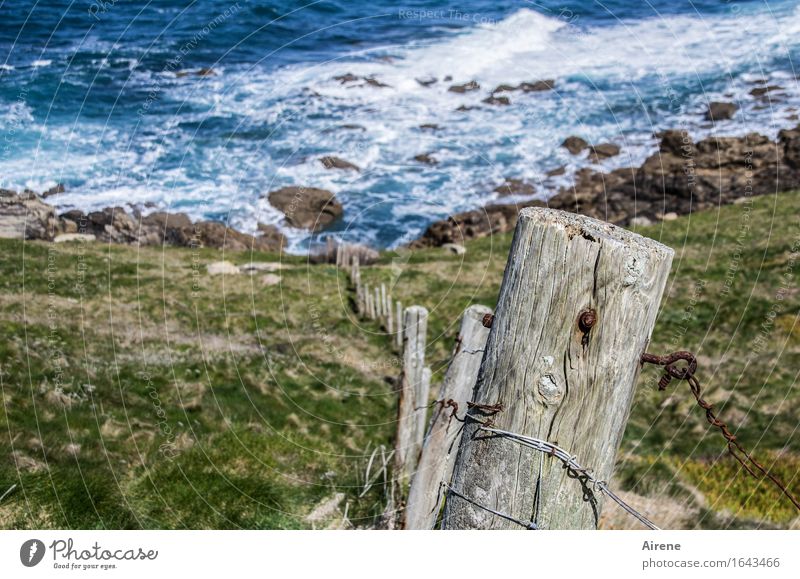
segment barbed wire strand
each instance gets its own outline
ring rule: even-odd
[[[658,384],[658,391],[665,391],[673,379],[687,381],[698,406],[705,411],[706,419],[709,424],[719,429],[726,442],[728,452],[744,469],[750,475],[757,480],[762,480],[750,465],[751,465],[772,482],[791,503],[800,511],[800,502],[776,476],[759,462],[738,442],[737,438],[730,430],[727,424],[718,418],[712,405],[704,399],[702,387],[695,375],[697,368],[697,359],[693,353],[686,351],[680,351],[662,356],[645,353],[641,356],[642,364],[647,363],[664,367],[664,373]],[[685,366],[676,366],[679,361],[686,362]]]
[[[459,492],[443,480],[441,484],[453,494],[459,497],[473,505],[492,514],[515,523],[529,530],[538,530],[537,525],[533,522],[526,522],[481,504]]]
[[[623,500],[610,489],[605,481],[599,480],[593,476],[591,469],[584,468],[577,461],[577,457],[570,454],[565,450],[552,443],[544,440],[499,429],[486,425],[481,421],[471,417],[482,425],[478,429],[507,438],[522,445],[557,458],[563,462],[565,467],[585,477],[594,490],[599,490],[629,514],[651,530],[661,530],[654,523]]]

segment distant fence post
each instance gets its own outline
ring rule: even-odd
[[[402,351],[404,330],[403,309],[401,301],[396,301],[396,320],[397,324],[396,333],[396,344],[398,351]]]
[[[430,530],[435,523],[443,494],[440,483],[444,481],[449,484],[461,434],[461,423],[453,417],[460,417],[466,412],[467,402],[471,400],[489,331],[483,324],[484,316],[493,312],[490,308],[480,305],[473,305],[466,309],[462,317],[456,347],[441,388],[428,431],[425,437],[420,460],[412,479],[405,514],[405,529]]]
[[[404,311],[404,338],[403,369],[400,382],[395,460],[395,477],[399,479],[410,477],[415,468],[421,446],[419,420],[424,422],[426,415],[425,409],[420,407],[427,404],[427,395],[423,392],[425,388],[425,352],[428,310],[420,306],[411,306]],[[430,375],[428,374],[428,389],[430,382]],[[424,394],[426,399],[419,398]]]
[[[555,442],[593,470],[595,479],[609,481],[627,420],[640,366],[640,357],[649,342],[674,252],[660,243],[606,223],[575,214],[540,208],[526,208],[521,211],[476,387],[475,404],[466,420],[451,485],[455,492],[448,492],[442,526],[446,529],[520,529],[518,524],[488,512],[483,505],[545,529],[596,529],[601,507],[600,493],[584,487],[556,459],[518,445],[508,438],[480,430],[479,421],[492,421],[494,428]]]

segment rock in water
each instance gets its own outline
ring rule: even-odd
[[[414,156],[414,160],[418,162],[430,165],[434,165],[439,162],[429,153],[425,153]]]
[[[293,227],[310,230],[316,232],[324,229],[343,215],[343,208],[332,192],[322,189],[312,187],[290,186],[273,191],[268,194],[268,200],[271,205],[284,213],[287,223]]]
[[[65,192],[65,187],[62,183],[58,183],[58,184],[48,189],[42,193],[42,198],[46,198],[50,196],[60,194]]]
[[[493,191],[501,196],[514,195],[519,195],[530,196],[536,193],[535,187],[531,184],[520,179],[512,178],[507,178],[504,183],[496,187]]]
[[[771,92],[776,91],[783,90],[783,87],[776,85],[770,85],[766,86],[758,87],[752,89],[749,94],[755,97],[763,97],[767,95]]]
[[[507,106],[511,104],[510,98],[503,96],[498,97],[496,96],[491,96],[481,101],[487,104],[494,105]]]
[[[618,145],[611,143],[604,143],[592,147],[589,155],[589,159],[594,162],[596,162],[618,155],[620,151],[620,147]]]
[[[666,131],[658,135],[661,139],[659,150],[646,159],[642,165],[603,172],[586,167],[577,171],[573,185],[562,189],[546,202],[549,207],[578,213],[620,225],[643,224],[659,219],[670,220],[694,211],[709,209],[755,195],[773,194],[777,191],[791,191],[800,188],[800,126],[780,131],[776,142],[755,132],[739,137],[710,137],[695,143],[685,131]],[[524,206],[544,203],[532,201],[524,204],[499,204],[457,214],[431,224],[422,237],[412,243],[412,247],[438,246],[513,230],[519,210]]]
[[[320,158],[320,162],[328,169],[334,169],[351,170],[360,171],[360,168],[354,164],[340,158],[333,156],[325,156]]]
[[[571,136],[563,141],[562,146],[568,150],[572,155],[576,155],[589,147],[588,141],[576,136]]]
[[[460,85],[453,85],[448,88],[448,91],[461,94],[478,90],[481,88],[478,82],[474,80]]]
[[[546,91],[554,89],[555,85],[555,80],[550,79],[531,82],[524,82],[520,84],[517,88],[525,92],[535,92]]]
[[[735,103],[725,102],[710,102],[705,117],[708,120],[713,121],[717,121],[730,119],[739,108]]]

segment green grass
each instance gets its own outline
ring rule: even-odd
[[[391,444],[396,408],[391,381],[397,374],[397,356],[378,326],[353,317],[346,275],[332,266],[308,265],[302,258],[262,254],[222,254],[215,250],[163,249],[97,245],[58,245],[0,240],[1,326],[0,494],[17,485],[0,503],[0,528],[306,528],[338,521],[345,506],[353,526],[372,526],[384,506],[380,484],[360,498],[368,458],[376,447]],[[800,196],[790,193],[696,214],[639,230],[676,249],[676,257],[650,350],[657,353],[686,348],[699,354],[699,378],[710,400],[746,447],[769,464],[777,455],[776,471],[800,495],[797,370],[800,366],[800,261]],[[748,480],[724,453],[723,439],[705,420],[684,383],[675,383],[666,394],[656,391],[657,370],[644,370],[620,454],[615,486],[656,501],[669,498],[694,509],[689,527],[790,526],[795,515],[766,484]],[[440,249],[383,253],[379,264],[361,271],[366,284],[386,283],[404,305],[421,304],[430,309],[428,358],[438,383],[446,370],[462,310],[473,302],[494,306],[511,240],[508,234],[470,242],[466,256],[453,256]],[[280,285],[264,286],[259,276],[208,277],[205,265],[224,258],[234,262],[283,261]],[[345,495],[337,513],[324,522],[309,522],[308,513],[337,492]]]

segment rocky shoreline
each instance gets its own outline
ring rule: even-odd
[[[622,168],[607,172],[584,168],[577,172],[573,186],[563,188],[547,201],[534,200],[520,203],[496,204],[456,214],[431,224],[421,238],[411,243],[411,247],[434,247],[510,231],[515,227],[519,209],[530,206],[543,206],[579,213],[623,226],[642,225],[734,202],[738,199],[796,189],[800,189],[800,125],[792,129],[780,130],[776,142],[756,132],[740,137],[710,137],[694,143],[686,131],[671,130],[660,134],[660,148],[638,167]],[[571,137],[562,145],[577,153],[591,146],[578,137]]]
[[[416,248],[461,244],[467,240],[510,231],[515,227],[519,209],[530,206],[544,206],[579,213],[623,226],[642,225],[735,201],[740,198],[800,188],[800,130],[800,125],[780,131],[776,142],[756,132],[740,137],[710,137],[694,143],[686,131],[671,130],[660,134],[659,150],[637,167],[621,168],[606,172],[587,167],[577,171],[572,186],[562,188],[547,201],[533,200],[516,203],[498,203],[456,214],[431,224],[420,238],[409,245]],[[97,241],[109,243],[222,248],[236,251],[245,250],[280,251],[287,241],[277,227],[259,223],[257,233],[252,235],[235,230],[218,221],[193,221],[185,214],[156,211],[145,215],[137,208],[110,207],[86,214],[76,209],[60,213],[44,199],[64,192],[64,187],[60,185],[39,195],[32,191],[17,192],[0,189],[0,237],[52,241]],[[344,209],[333,193],[320,188],[293,186],[271,191],[265,195],[271,205],[282,212],[288,225],[314,232],[322,231],[343,216]],[[609,143],[593,145],[574,135],[562,144],[574,155],[589,149],[590,158],[606,158],[619,153],[619,147]],[[494,190],[500,195],[531,195],[535,193],[534,185],[515,179],[508,179]],[[359,170],[355,166],[333,157],[321,159],[329,168]]]
[[[64,192],[64,187],[60,185],[42,194],[27,190],[21,193],[0,188],[0,238],[8,238],[49,241],[58,243],[76,241],[143,245],[147,246],[164,245],[183,247],[206,247],[240,251],[245,250],[280,251],[285,245],[285,238],[276,226],[259,223],[256,236],[240,232],[219,221],[192,221],[187,214],[157,211],[144,215],[136,208],[130,210],[118,206],[87,213],[77,210],[69,210],[58,214],[56,207],[46,202],[45,198]],[[343,208],[332,193],[321,189],[300,187],[285,187],[267,194],[272,205],[283,212],[289,225],[318,232],[342,216]]]

